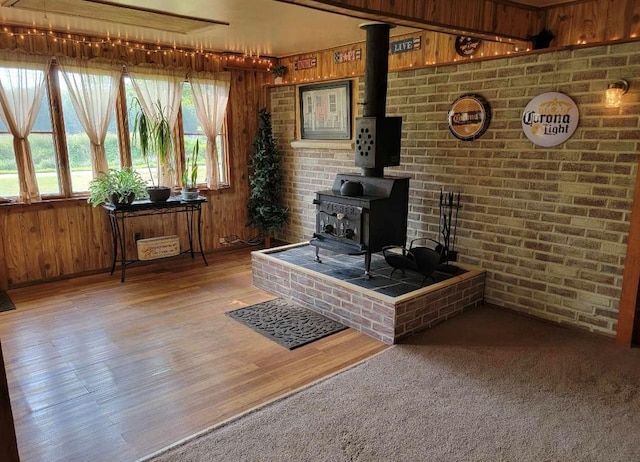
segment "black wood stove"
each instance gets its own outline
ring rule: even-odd
[[[384,167],[400,165],[401,117],[385,117],[387,84],[389,38],[389,24],[372,23],[362,26],[366,31],[365,101],[362,117],[356,119],[355,146],[355,165],[361,168],[361,174],[337,174],[331,190],[317,191],[314,202],[317,206],[315,233],[309,243],[316,247],[316,260],[321,261],[318,250],[323,249],[339,253],[365,256],[365,274],[369,277],[371,255],[389,245],[404,246],[406,242],[408,207],[409,177],[384,176]]]

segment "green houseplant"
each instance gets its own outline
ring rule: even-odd
[[[281,64],[277,64],[271,68],[270,71],[274,76],[274,83],[278,84],[283,82],[282,81],[282,77],[287,73],[288,69],[287,67]]]
[[[270,113],[264,108],[259,110],[259,125],[256,137],[253,145],[254,149],[251,160],[251,166],[252,172],[249,177],[250,189],[250,195],[248,203],[248,213],[249,225],[255,226],[265,237],[265,245],[269,247],[271,235],[282,227],[288,216],[288,210],[282,205],[282,185],[283,177],[279,153],[273,136]]]
[[[184,200],[193,200],[198,198],[199,194],[197,179],[198,173],[199,140],[197,139],[190,154],[185,158],[185,167],[182,174],[182,196]]]
[[[155,202],[167,200],[171,192],[171,188],[167,186],[156,185],[151,166],[151,153],[155,153],[156,157],[156,177],[159,183],[162,171],[173,171],[173,160],[172,155],[174,147],[174,136],[172,128],[164,113],[163,109],[159,100],[156,104],[155,117],[148,117],[144,112],[138,99],[135,99],[136,112],[134,117],[133,138],[139,145],[142,155],[146,162],[149,173],[152,186],[147,188],[148,193],[151,201]]]
[[[129,204],[138,199],[143,199],[147,197],[146,186],[146,182],[138,172],[129,167],[123,167],[119,169],[110,169],[99,176],[91,180],[89,187],[90,196],[86,201],[95,207],[104,203],[112,203],[116,207],[120,204]]]

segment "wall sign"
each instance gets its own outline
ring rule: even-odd
[[[479,39],[471,37],[463,36],[457,36],[455,40],[455,50],[458,55],[463,56],[471,56],[476,53],[481,43]]]
[[[362,55],[362,51],[363,50],[360,48],[344,51],[336,51],[334,54],[334,63],[337,64],[341,63],[361,60]]]
[[[421,48],[421,35],[416,37],[412,37],[405,39],[397,41],[391,42],[389,46],[389,54],[398,54],[412,51],[417,50]]]
[[[556,92],[547,92],[532,99],[525,108],[522,117],[522,128],[528,138],[537,145],[547,147],[555,146],[564,142],[569,139],[577,128],[579,117],[578,107],[570,97],[562,93]]]
[[[309,58],[295,61],[294,64],[294,70],[298,71],[299,70],[309,69],[317,67],[317,58],[315,57],[311,57],[313,58]]]
[[[471,141],[477,139],[486,131],[489,126],[491,117],[491,110],[489,104],[482,96],[474,94],[465,94],[454,101],[448,114],[448,122],[451,133],[457,138],[464,141]]]

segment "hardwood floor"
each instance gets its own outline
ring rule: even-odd
[[[350,329],[297,349],[289,351],[224,315],[225,311],[271,299],[275,296],[251,286],[251,248],[208,255],[210,266],[204,267],[200,259],[178,258],[127,269],[127,282],[121,284],[119,275],[101,274],[9,290],[17,310],[0,313],[0,332],[20,454],[22,461],[133,461],[228,418],[318,379],[385,349],[385,345]]]

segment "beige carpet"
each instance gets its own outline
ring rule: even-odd
[[[640,350],[619,348],[609,340],[547,324],[500,310],[485,307],[462,315],[408,340],[355,367],[158,454],[152,461],[564,461],[640,461]]]

